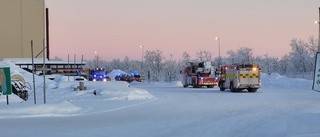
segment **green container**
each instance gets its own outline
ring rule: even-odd
[[[10,71],[10,67],[0,67],[0,95],[11,95],[12,93],[11,78]]]

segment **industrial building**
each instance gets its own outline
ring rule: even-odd
[[[24,69],[31,70],[32,68],[32,55],[35,59],[34,67],[37,73],[43,70],[43,45],[45,45],[45,53],[46,63],[45,68],[51,73],[73,73],[78,70],[81,70],[86,63],[84,62],[75,62],[71,63],[64,61],[50,61],[49,50],[49,11],[45,4],[45,0],[0,0],[0,61],[10,61]],[[31,48],[31,43],[33,43],[33,55]]]
[[[40,54],[43,49],[43,43],[47,47],[45,51],[46,51],[46,58],[49,58],[49,54],[48,29],[48,10],[45,6],[45,0],[0,0],[0,19],[1,17],[0,26],[0,60],[3,60],[5,58],[32,58],[31,45],[32,40],[34,51],[34,57],[42,58],[44,55]]]

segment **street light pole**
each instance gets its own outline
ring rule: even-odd
[[[320,52],[320,6],[319,8],[319,20],[317,22],[319,25],[318,38],[318,52]]]
[[[95,68],[98,68],[99,64],[98,66],[98,61],[99,57],[98,56],[98,52],[97,51],[93,52],[95,53],[96,64]]]
[[[144,46],[141,45],[140,48],[142,48],[142,52],[141,63],[141,73],[140,71],[142,77],[143,73],[143,71],[142,73],[143,69],[143,62],[144,50]]]
[[[172,62],[171,64],[172,56],[174,55],[170,54],[170,59],[169,64],[170,62],[169,66],[171,69]],[[171,84],[171,70],[170,68],[169,75],[169,80]]]
[[[222,65],[221,64],[221,60],[220,51],[220,39],[221,38],[217,37],[214,39],[218,40],[218,44],[219,56],[219,61],[218,66]]]

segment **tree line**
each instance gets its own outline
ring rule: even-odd
[[[168,58],[164,56],[162,51],[158,50],[146,50],[142,61],[136,60],[132,60],[126,55],[123,60],[118,59],[114,59],[110,61],[102,60],[97,54],[93,60],[86,60],[87,63],[85,67],[88,68],[102,67],[109,71],[109,72],[115,69],[120,69],[128,73],[134,72],[143,75],[145,79],[149,78],[156,81],[164,80],[166,81],[179,79],[180,70],[182,69],[186,62],[193,60],[204,61],[209,61],[216,66],[219,66],[219,59],[222,64],[257,64],[261,67],[262,71],[267,74],[278,73],[282,75],[303,75],[312,74],[314,69],[315,63],[315,57],[317,50],[318,40],[311,36],[310,36],[307,42],[299,39],[293,38],[290,43],[291,51],[285,55],[281,58],[273,57],[267,54],[262,55],[258,56],[253,56],[253,49],[246,47],[241,47],[236,50],[231,50],[227,51],[227,56],[220,59],[217,57],[213,57],[211,52],[203,50],[196,51],[196,57],[192,59],[188,52],[184,51],[180,60],[172,60],[172,54]],[[275,52],[281,49],[274,49]]]

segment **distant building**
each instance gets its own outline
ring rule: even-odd
[[[86,62],[78,61],[69,61],[71,62],[65,61],[54,61],[45,59],[45,66],[46,74],[55,74],[72,75],[76,75],[78,71],[82,71],[84,67],[86,64]],[[34,66],[33,68],[32,62],[32,58],[5,58],[2,60],[7,61],[8,61],[14,64],[27,71],[32,72],[32,69],[35,68],[35,72],[36,74],[40,74],[43,73],[43,58],[35,58],[33,62]]]
[[[43,57],[42,54],[38,54],[43,50],[43,40],[47,44],[46,31],[46,24],[47,20],[46,16],[47,11],[45,8],[45,0],[0,0],[0,60],[3,60],[5,58],[31,58],[31,40],[33,40],[34,56],[39,55],[38,57]],[[48,56],[48,48],[46,51]]]

